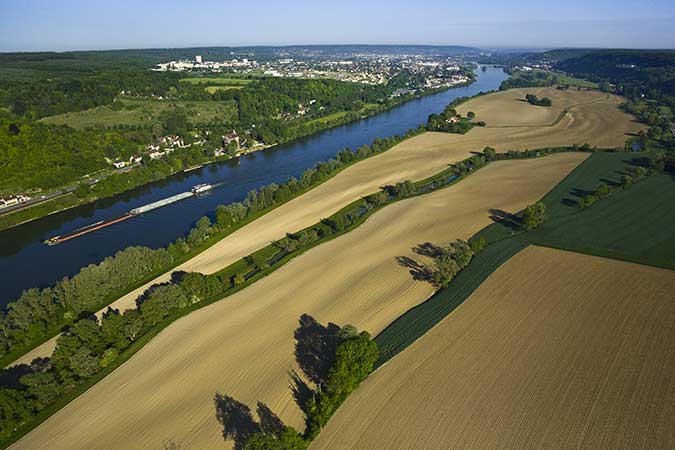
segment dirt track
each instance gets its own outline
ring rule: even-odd
[[[675,341],[675,272],[607,259],[530,246],[501,267],[478,288],[467,301],[423,337],[368,378],[344,404],[310,448],[314,450],[329,449],[524,450],[557,449],[656,450],[675,448],[675,360],[672,348]]]
[[[567,153],[534,160],[508,161],[491,164],[456,185],[437,192],[396,203],[375,214],[356,230],[307,252],[272,274],[231,297],[197,311],[169,326],[119,369],[74,401],[12,447],[16,449],[53,448],[84,449],[139,449],[160,448],[163,440],[172,439],[181,444],[183,450],[222,448],[223,442],[212,399],[218,390],[252,406],[259,400],[264,402],[288,424],[302,429],[303,417],[293,400],[289,386],[289,372],[295,368],[293,331],[301,314],[308,313],[321,322],[350,323],[375,333],[412,306],[426,299],[433,291],[426,282],[414,282],[407,269],[396,263],[396,256],[419,257],[412,252],[412,247],[428,241],[440,244],[459,238],[467,238],[490,222],[488,210],[492,208],[515,211],[540,198],[588,155]]]
[[[553,126],[541,126],[508,128],[476,127],[465,135],[441,133],[426,133],[406,141],[385,153],[350,167],[332,179],[237,231],[209,249],[174,270],[213,273],[290,232],[296,231],[315,223],[353,201],[377,190],[383,185],[407,179],[419,180],[443,170],[448,164],[465,158],[473,151],[479,151],[489,145],[501,151],[588,143],[592,145],[613,147],[622,145],[628,132],[636,132],[645,127],[631,121],[631,117],[616,108],[622,101],[619,97],[584,91],[563,91],[535,89],[520,89],[516,96],[524,96],[525,91],[555,97],[555,103],[568,105],[586,102],[583,106],[573,107],[565,118]],[[472,100],[459,107],[475,111],[479,120],[484,111],[491,111],[489,104],[491,99],[501,105],[508,101],[520,108],[542,109],[517,100],[505,100],[504,96],[512,91],[505,91]],[[165,274],[124,296],[111,305],[122,310],[133,307],[137,297],[153,284],[167,281],[171,274]],[[15,363],[28,363],[37,357],[49,356],[55,347],[54,338],[19,359]]]

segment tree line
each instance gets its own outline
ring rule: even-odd
[[[283,203],[302,192],[321,183],[345,166],[389,149],[402,140],[422,130],[413,130],[401,138],[397,136],[385,139],[377,139],[369,146],[364,145],[355,151],[345,149],[338,153],[335,159],[320,163],[304,172],[299,178],[293,177],[281,185],[271,184],[249,192],[243,201],[216,207],[214,224],[209,217],[202,217],[188,233],[166,247],[155,250],[143,247],[131,247],[107,258],[98,265],[90,265],[71,278],[65,278],[52,287],[43,289],[32,288],[26,291],[14,302],[10,303],[0,318],[0,357],[31,343],[44,338],[56,327],[64,326],[84,313],[91,313],[105,306],[112,295],[132,286],[150,274],[170,267],[209,240],[224,236],[243,221],[252,219],[264,211]],[[299,241],[303,242],[308,238],[302,234]]]
[[[428,116],[426,127],[427,131],[439,131],[443,132],[463,134],[467,132],[475,126],[486,126],[485,122],[481,121],[473,121],[475,114],[471,111],[467,112],[467,117],[461,117],[457,112],[455,107],[474,97],[461,97],[456,99],[445,107],[443,111],[439,114],[434,113]],[[477,96],[484,95],[481,91]]]
[[[296,395],[296,401],[305,413],[306,428],[303,434],[288,426],[263,403],[258,402],[257,409],[259,421],[254,420],[248,406],[227,395],[216,393],[215,400],[217,418],[223,426],[223,438],[234,441],[234,448],[238,450],[304,450],[316,437],[339,407],[371,372],[379,356],[378,347],[366,331],[359,332],[354,326],[348,325],[341,327],[333,324],[323,327],[306,314],[300,318],[301,326],[295,331],[296,343],[296,358],[305,375],[317,386],[313,390],[296,375],[291,376],[296,390],[301,388],[305,392],[301,395]],[[309,322],[313,330],[302,329],[304,322]],[[311,362],[303,361],[304,355],[312,358]],[[309,333],[309,337],[303,337],[303,333]]]
[[[544,106],[548,107],[552,105],[552,102],[550,98],[546,97],[539,98],[534,94],[526,94],[525,96],[525,100],[531,105],[540,106]]]

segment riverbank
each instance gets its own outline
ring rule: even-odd
[[[538,131],[535,127],[505,128],[495,127],[499,134],[487,139],[482,135],[483,127],[465,135],[441,133],[426,133],[408,140],[377,156],[356,165],[340,175],[337,180],[330,180],[265,215],[256,215],[259,219],[235,233],[238,228],[228,230],[228,235],[217,235],[219,242],[191,253],[176,264],[161,270],[164,274],[136,286],[121,294],[120,298],[111,298],[111,306],[123,310],[134,306],[136,300],[150,285],[167,281],[170,277],[169,271],[174,269],[189,272],[212,273],[273,241],[280,239],[288,232],[294,232],[329,215],[351,201],[377,189],[378,187],[407,179],[416,180],[437,171],[457,158],[465,157],[489,144],[503,152],[513,148],[536,148],[580,144],[587,138],[591,144],[610,141],[615,146],[615,141],[622,139],[621,127],[630,130],[632,126],[627,115],[618,111],[615,106],[619,99],[602,97],[607,104],[589,103],[580,111],[570,107],[572,113],[579,114],[588,122],[596,122],[600,125],[609,119],[615,128],[603,127],[604,136],[593,126],[584,126],[585,134],[575,127],[570,128],[561,123],[555,127],[540,124]],[[28,353],[16,362],[28,363],[34,358],[48,355],[55,344],[53,340]],[[474,98],[465,107],[474,109],[480,113],[483,109],[483,103]],[[590,95],[573,92],[565,94],[568,101],[575,101],[579,95]],[[490,95],[497,102],[502,101],[505,92]],[[615,115],[610,114],[605,106],[615,111]]]
[[[479,72],[477,82],[467,87],[449,90],[408,102],[381,114],[322,132],[289,144],[284,144],[232,160],[213,164],[185,173],[177,173],[168,179],[132,190],[125,194],[68,210],[0,233],[0,279],[5,287],[2,300],[7,301],[17,298],[22,290],[34,286],[49,286],[66,276],[72,276],[85,266],[98,263],[106,257],[130,246],[142,246],[152,248],[164,247],[193,227],[197,218],[206,214],[213,220],[217,205],[241,201],[248,192],[266,184],[280,184],[292,177],[300,177],[304,170],[321,161],[327,161],[344,148],[357,149],[381,137],[402,134],[407,130],[419,126],[430,113],[439,111],[456,98],[469,96],[496,88],[505,76],[501,69]],[[78,238],[60,246],[46,247],[41,241],[50,236],[66,233],[91,223],[116,217],[133,208],[182,192],[199,183],[224,183],[224,185],[199,198],[189,199],[177,206],[169,206],[124,223]],[[32,264],[36,260],[42,261],[39,267]]]
[[[91,407],[103,408],[111,421],[118,421],[118,401],[131,405],[134,423],[113,425],[108,421],[100,422],[128,436],[130,448],[142,448],[162,434],[183,440],[189,436],[199,440],[196,448],[208,448],[221,437],[200,426],[187,425],[195,435],[166,415],[152,425],[141,418],[152,416],[135,410],[159,405],[143,398],[152,391],[159,404],[179,398],[184,412],[176,420],[191,417],[211,427],[206,417],[213,414],[211,401],[203,401],[220,389],[249,404],[257,400],[264,401],[288,423],[302,429],[302,415],[291,398],[287,375],[293,368],[293,332],[300,314],[309,313],[321,322],[354,323],[361,328],[377,331],[410,306],[424,300],[434,290],[425,283],[417,283],[396,261],[396,256],[412,254],[412,247],[424,241],[442,242],[448,239],[448,224],[456,217],[461,223],[454,233],[468,234],[490,221],[485,212],[490,207],[512,210],[523,206],[548,190],[585,155],[566,154],[529,161],[496,162],[461,181],[449,181],[453,187],[436,186],[439,191],[425,194],[421,187],[440,179],[433,177],[419,183],[422,194],[373,211],[357,221],[358,228],[303,253],[253,285],[232,295],[227,301],[217,301],[168,327],[154,338],[144,349],[20,443],[18,449],[44,440],[44,433],[74,448],[102,448],[108,445],[94,420],[99,414],[81,413]],[[153,363],[153,370],[137,371],[140,363],[147,369],[146,359],[168,350],[172,354],[154,359],[172,365],[177,359],[198,357],[199,363],[182,363],[181,367],[192,372],[192,382],[188,391],[176,388],[174,379],[184,379],[181,370],[162,370]],[[506,166],[514,168],[505,177],[519,181],[508,190],[503,183],[484,182]],[[487,205],[465,200],[478,187],[489,190],[483,198]],[[246,378],[242,384],[235,381],[251,369],[266,376]],[[127,392],[133,392],[137,399],[129,404]],[[136,440],[136,431],[144,429],[146,434]],[[251,367],[251,354],[260,355]],[[108,398],[109,389],[117,393],[118,397]],[[89,441],[95,431],[98,439],[96,443]],[[124,388],[117,385],[121,378],[127,383]],[[148,389],[147,382],[153,382],[156,389]],[[277,348],[275,352],[263,351],[271,346]],[[162,374],[162,381],[154,379],[154,374]],[[61,419],[73,425],[61,426]],[[221,371],[224,360],[229,369]],[[464,224],[471,229],[460,231]],[[382,276],[370,276],[373,271]]]
[[[180,172],[188,172],[196,168],[175,170],[139,184],[132,183],[121,190],[112,192],[108,195],[79,197],[73,193],[74,189],[64,189],[62,194],[42,202],[14,211],[0,212],[0,231],[20,226],[43,217],[62,212],[80,206],[91,204],[99,200],[119,195],[131,190],[166,179]],[[311,135],[353,122],[365,119],[390,110],[407,102],[448,90],[472,85],[476,80],[475,76],[469,82],[437,89],[426,90],[420,93],[404,95],[396,98],[396,101],[387,104],[369,105],[362,110],[354,113],[348,112],[334,120],[327,121],[322,128],[286,141],[281,141],[273,144],[263,145],[248,149],[243,149],[235,156],[224,156],[207,159],[201,162],[199,167],[207,166],[217,162],[223,162],[293,142]],[[59,203],[51,203],[59,199]]]

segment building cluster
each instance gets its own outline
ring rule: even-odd
[[[191,146],[193,144],[185,144],[182,138],[176,135],[171,135],[160,138],[158,142],[154,144],[150,144],[145,148],[149,151],[148,155],[151,160],[158,159],[171,153],[177,149],[175,148],[186,148]]]
[[[245,58],[219,62],[213,61],[204,61],[200,55],[195,56],[194,60],[181,60],[158,64],[154,70],[163,71],[190,71],[231,72],[279,77],[300,78],[326,78],[372,85],[386,84],[392,77],[404,70],[430,78],[425,87],[434,88],[447,87],[468,82],[468,77],[459,75],[463,59],[456,57],[439,57],[418,55],[380,54],[356,53],[339,57],[335,56],[315,55],[310,57],[294,58],[287,57],[259,62]]]
[[[117,169],[122,169],[131,165],[141,163],[143,159],[143,157],[139,155],[137,156],[131,156],[128,160],[124,160],[118,159],[114,161],[106,157],[107,162]]]
[[[22,194],[13,195],[5,198],[0,198],[0,209],[6,208],[24,203],[30,200],[31,197]]]
[[[542,63],[535,63],[527,65],[518,66],[514,66],[513,68],[514,70],[518,70],[526,72],[529,72],[539,70],[552,70],[552,63],[544,62],[540,62]]]
[[[158,71],[210,71],[217,72],[225,70],[241,70],[245,71],[254,69],[259,65],[256,61],[245,58],[241,59],[234,59],[220,62],[212,61],[204,61],[200,55],[196,55],[194,60],[180,60],[157,64],[153,70]]]

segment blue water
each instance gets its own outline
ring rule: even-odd
[[[273,182],[282,183],[292,176],[297,176],[317,162],[327,160],[346,147],[354,149],[375,139],[400,134],[425,122],[429,114],[439,112],[455,98],[496,89],[507,76],[501,68],[488,67],[486,71],[477,70],[477,81],[470,86],[452,89],[405,103],[378,115],[338,127],[289,143],[223,163],[212,164],[186,174],[180,174],[117,196],[46,217],[0,233],[0,306],[19,297],[22,290],[32,287],[46,287],[67,276],[75,275],[81,267],[99,262],[106,257],[131,245],[142,245],[154,248],[166,245],[187,232],[201,216],[213,214],[216,206],[242,200],[250,190]],[[117,217],[134,208],[190,189],[195,184],[221,181],[225,183],[206,195],[190,198],[58,245],[50,247],[41,242],[48,237],[66,233],[96,221]]]

